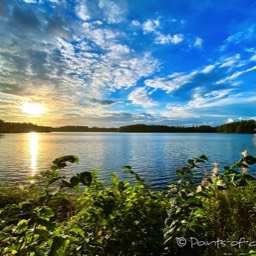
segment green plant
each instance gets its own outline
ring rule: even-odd
[[[81,210],[71,219],[67,228],[72,240],[69,250],[69,255],[156,255],[162,255],[163,251],[163,235],[164,221],[166,217],[166,206],[167,200],[164,192],[152,192],[140,176],[132,171],[130,166],[126,166],[126,172],[131,173],[138,183],[132,185],[127,181],[119,181],[116,174],[112,172],[112,183],[110,187],[99,186],[94,178],[91,188],[86,188],[81,196],[78,200],[79,201]]]
[[[189,247],[180,248],[177,244],[179,238],[183,238],[188,241],[189,237],[196,237],[199,239],[204,239],[208,236],[206,219],[204,207],[207,202],[206,199],[215,195],[212,190],[201,185],[197,186],[195,182],[193,169],[200,168],[199,163],[204,163],[207,161],[207,157],[203,155],[196,158],[189,159],[187,165],[176,171],[177,175],[181,178],[170,186],[170,193],[171,197],[168,209],[168,217],[166,220],[166,227],[164,231],[166,254],[177,255],[193,255],[194,252],[197,255],[199,249],[198,247],[196,253]]]
[[[7,184],[2,184],[4,185],[0,185],[0,209],[5,207],[6,205],[11,204],[17,204],[28,199],[31,199],[35,197],[37,193],[37,191],[24,185],[19,185],[14,187],[13,185]]]
[[[0,255],[36,255],[67,256],[72,255],[83,256],[105,255],[114,256],[153,255],[157,256],[170,255],[192,255],[217,256],[223,253],[234,255],[255,255],[255,251],[247,245],[237,248],[230,246],[216,249],[212,246],[196,246],[192,248],[188,245],[192,236],[200,241],[233,240],[238,240],[243,237],[250,241],[256,241],[256,185],[252,176],[247,172],[251,165],[256,164],[256,158],[246,153],[241,159],[225,169],[224,173],[218,173],[216,168],[211,176],[205,177],[200,185],[194,171],[196,169],[203,170],[200,166],[208,160],[204,155],[188,160],[187,165],[176,171],[180,180],[170,185],[169,191],[155,191],[129,166],[125,166],[124,171],[132,176],[136,182],[120,181],[116,173],[111,173],[111,186],[105,186],[104,182],[97,180],[97,171],[79,173],[69,179],[61,174],[61,170],[71,163],[78,163],[79,159],[75,156],[66,156],[55,159],[50,169],[33,178],[35,182],[31,187],[20,187],[15,191],[22,191],[21,196],[16,197],[11,195],[11,190],[4,188],[0,190],[0,196],[4,199],[0,208]],[[177,240],[181,237],[186,241],[188,246],[178,247]],[[79,191],[82,183],[84,192],[76,193],[71,191]],[[8,191],[9,195],[2,193]]]
[[[66,188],[78,188],[79,184],[89,185],[92,181],[92,175],[88,172],[78,174],[70,179],[69,181],[57,171],[67,166],[67,162],[76,163],[80,162],[76,156],[69,155],[55,159],[51,168],[37,177],[32,177],[38,180],[37,186],[41,188],[41,192],[37,194],[35,198],[15,204],[6,205],[3,209],[0,210],[0,251],[1,255],[57,255],[64,255],[67,248],[71,240],[62,232],[56,219],[56,212],[50,207],[51,203],[59,200],[63,201],[68,200],[67,194],[62,191]]]

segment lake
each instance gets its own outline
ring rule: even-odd
[[[179,133],[59,133],[35,133],[13,134],[0,134],[0,183],[6,183],[29,182],[26,178],[49,168],[54,159],[61,156],[71,154],[77,155],[80,159],[80,165],[74,164],[63,170],[64,175],[70,176],[82,171],[95,169],[99,169],[99,178],[104,179],[109,179],[109,172],[117,172],[120,178],[124,178],[128,176],[122,173],[121,167],[125,165],[130,165],[138,173],[156,188],[162,188],[176,178],[176,170],[186,163],[189,158],[204,154],[210,159],[205,167],[207,171],[211,170],[213,162],[218,162],[220,167],[231,164],[241,157],[241,152],[246,149],[252,155],[256,156],[255,135],[251,134]],[[200,170],[198,175],[202,176],[204,171]]]

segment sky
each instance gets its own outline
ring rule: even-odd
[[[40,125],[49,125],[55,127],[67,125],[82,125],[102,127],[116,127],[133,124],[174,125],[209,125],[213,126],[234,121],[256,119],[256,0],[89,0],[0,0],[0,119],[15,122],[31,122]]]

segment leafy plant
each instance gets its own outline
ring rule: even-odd
[[[70,163],[79,163],[79,159],[75,156],[69,155],[55,159],[50,169],[32,178],[36,180],[29,188],[21,187],[16,191],[23,191],[21,196],[16,198],[11,195],[11,191],[5,188],[0,190],[0,196],[4,199],[0,208],[0,255],[39,255],[63,256],[73,255],[82,256],[107,255],[111,256],[150,255],[158,256],[171,255],[193,255],[216,256],[222,253],[234,255],[255,255],[255,251],[245,245],[240,248],[229,246],[220,249],[212,247],[199,246],[192,248],[188,246],[181,247],[177,243],[181,236],[188,245],[192,236],[200,241],[214,241],[218,239],[231,240],[238,240],[243,237],[250,241],[256,241],[256,203],[256,185],[253,177],[248,173],[248,169],[256,163],[256,158],[244,152],[243,157],[229,167],[225,167],[224,172],[220,173],[215,169],[211,176],[203,178],[201,185],[195,174],[196,169],[204,171],[201,166],[207,161],[207,157],[203,155],[195,158],[189,159],[187,165],[176,171],[179,180],[171,184],[168,190],[156,191],[146,184],[144,179],[134,172],[130,166],[125,166],[123,171],[131,175],[135,182],[125,181],[120,181],[116,173],[111,173],[111,186],[105,186],[103,181],[99,181],[97,177],[97,171],[83,172],[69,178],[62,175],[60,171]],[[9,197],[1,191],[9,191]],[[83,191],[79,192],[82,184]]]
[[[203,155],[189,160],[187,165],[176,171],[177,175],[181,178],[170,186],[170,193],[171,197],[168,209],[168,217],[166,220],[166,227],[164,231],[166,250],[166,254],[179,255],[187,255],[186,253],[190,252],[189,255],[193,255],[193,251],[189,247],[179,248],[177,244],[179,238],[189,239],[191,237],[196,237],[199,239],[205,239],[207,236],[207,225],[204,207],[206,203],[207,198],[214,196],[214,194],[212,190],[202,186],[196,186],[195,182],[193,169],[200,168],[199,163],[204,163],[207,161],[207,157]],[[198,247],[196,252],[198,254]]]
[[[152,192],[140,176],[132,171],[130,166],[126,166],[125,172],[132,174],[138,183],[132,185],[127,181],[119,181],[117,175],[113,172],[111,187],[98,186],[95,183],[91,188],[86,188],[81,196],[78,200],[79,201],[81,210],[71,220],[67,229],[72,239],[72,244],[69,249],[69,255],[161,255],[163,251],[163,235],[162,230],[164,227],[164,221],[166,217],[166,200],[164,192]]]
[[[32,177],[38,179],[38,185],[41,189],[41,192],[37,194],[35,198],[15,204],[11,204],[6,206],[0,210],[0,216],[1,220],[0,225],[0,255],[47,255],[64,255],[65,252],[71,240],[60,230],[56,217],[56,213],[50,206],[52,202],[56,202],[56,200],[68,200],[67,194],[63,192],[63,188],[77,188],[78,184],[90,185],[92,181],[92,176],[89,172],[85,172],[72,177],[69,181],[57,171],[67,166],[67,162],[74,163],[80,162],[76,156],[70,155],[55,159],[51,168],[37,177]],[[58,182],[58,186],[54,185]]]

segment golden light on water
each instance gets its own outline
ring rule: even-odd
[[[30,138],[30,149],[31,165],[31,174],[33,177],[37,171],[37,162],[38,146],[38,133],[32,132],[29,134]]]

